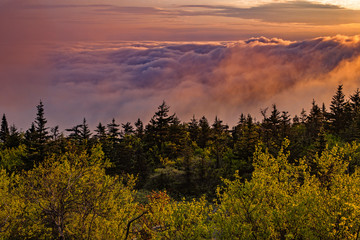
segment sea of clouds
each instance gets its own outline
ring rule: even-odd
[[[1,107],[4,112],[10,111],[12,117],[11,122],[30,123],[35,115],[35,107],[40,98],[44,102],[46,115],[52,125],[59,124],[62,129],[81,123],[84,116],[93,128],[100,121],[104,124],[109,123],[113,117],[120,123],[136,121],[138,117],[147,123],[164,99],[171,108],[171,112],[176,112],[182,121],[189,121],[194,114],[197,119],[205,115],[211,123],[216,115],[232,126],[236,123],[241,113],[250,113],[261,120],[260,109],[265,109],[275,103],[279,109],[289,111],[292,116],[299,114],[302,109],[309,110],[313,98],[321,105],[324,101],[327,107],[338,84],[343,84],[347,95],[353,93],[360,85],[360,37],[335,36],[318,38],[301,41],[290,41],[274,38],[270,39],[263,37],[233,42],[105,42],[48,44],[42,51],[46,58],[35,67],[30,64],[31,58],[27,60],[30,70],[4,67],[0,75],[6,81],[6,87],[0,90],[0,98],[5,99],[9,92],[23,85],[15,101]],[[18,105],[26,106],[26,110],[16,111]]]
[[[328,104],[338,84],[344,84],[345,90],[350,93],[358,87],[360,78],[360,37],[335,36],[337,37],[325,37],[295,42],[262,37],[233,42],[182,43],[176,42],[120,42],[78,43],[70,45],[60,45],[48,54],[52,64],[50,88],[53,93],[48,101],[51,105],[64,111],[75,120],[81,121],[82,117],[86,117],[93,124],[99,121],[109,121],[113,116],[120,122],[135,121],[138,116],[147,122],[164,99],[183,121],[188,121],[194,113],[198,118],[205,114],[211,122],[216,115],[231,125],[237,122],[240,113],[250,113],[260,118],[259,111],[275,103],[283,110],[289,111],[293,116],[301,111],[302,107],[309,108],[313,98],[320,104],[324,102]]]

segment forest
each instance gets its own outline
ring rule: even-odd
[[[99,123],[93,132],[85,120],[61,133],[58,126],[52,127],[47,125],[45,106],[41,101],[36,107],[36,117],[28,130],[20,132],[15,125],[9,125],[5,112],[2,117],[0,133],[0,239],[360,239],[360,89],[347,97],[343,94],[343,86],[339,84],[331,100],[329,109],[313,100],[311,108],[291,117],[287,111],[279,110],[275,104],[268,109],[261,110],[262,118],[258,122],[249,114],[240,114],[237,125],[229,128],[218,116],[211,122],[205,116],[182,122],[164,101],[147,124],[138,119],[134,122],[119,123],[115,118],[109,123]]]

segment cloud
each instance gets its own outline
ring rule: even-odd
[[[50,56],[53,66],[50,89],[51,94],[46,102],[51,110],[51,115],[68,127],[77,119],[80,121],[85,116],[93,127],[98,121],[109,122],[113,116],[120,122],[134,121],[140,116],[146,123],[162,101],[167,101],[174,111],[186,122],[194,113],[199,117],[205,115],[212,119],[216,114],[231,124],[235,124],[241,112],[250,112],[259,118],[259,109],[277,103],[285,110],[289,110],[293,115],[300,112],[302,107],[309,105],[314,97],[319,102],[328,102],[339,83],[353,87],[360,82],[359,60],[360,56],[360,37],[337,36],[317,38],[304,41],[290,41],[274,38],[270,39],[263,37],[249,39],[245,41],[231,42],[189,43],[162,42],[82,43],[71,46],[57,46]]]
[[[275,23],[300,23],[314,25],[334,25],[356,23],[360,23],[360,10],[349,9],[335,5],[319,3],[311,1],[291,1],[279,2],[263,3],[257,6],[249,7],[245,8],[241,7],[222,5],[187,5],[167,7],[133,6],[120,6],[108,4],[33,4],[26,5],[26,8],[31,9],[87,8],[91,9],[94,13],[106,15],[107,14],[124,14],[129,15],[133,14],[140,15],[154,15],[170,17],[180,17],[189,16],[193,17],[200,16],[205,16],[226,17],[248,19],[256,19],[264,22]]]
[[[10,122],[26,130],[35,117],[36,106],[41,98],[45,104],[45,112],[50,125],[60,125],[61,129],[69,128],[80,123],[85,116],[93,129],[98,122],[109,123],[114,116],[118,122],[134,122],[139,116],[146,124],[164,99],[183,121],[188,121],[194,113],[198,118],[205,114],[211,122],[216,115],[231,125],[236,123],[240,113],[250,113],[260,119],[259,110],[276,103],[280,109],[290,111],[291,115],[299,114],[302,108],[309,109],[313,97],[320,104],[324,102],[328,104],[338,84],[343,82],[345,91],[354,91],[360,84],[360,36],[337,36],[316,38],[302,41],[289,41],[277,38],[258,37],[236,42],[88,42],[53,44],[40,47],[36,45],[19,45],[0,58],[0,75],[2,86],[0,90],[0,113],[6,113]],[[47,53],[40,58],[38,52]],[[4,58],[13,54],[14,58]]]
[[[202,9],[202,10],[192,12],[191,14],[206,15],[252,19],[257,19],[264,22],[281,23],[302,23],[314,25],[333,25],[355,23],[360,23],[360,10],[353,10],[344,8],[334,5],[317,3],[310,1],[288,1],[286,2],[280,2],[268,3],[253,7],[247,8],[241,8],[230,6],[204,5],[185,5],[182,7],[189,9]]]

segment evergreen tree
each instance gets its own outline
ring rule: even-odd
[[[37,143],[41,145],[45,144],[45,143],[48,139],[49,138],[47,129],[49,128],[45,126],[47,122],[46,118],[44,116],[44,106],[41,100],[39,104],[37,107],[37,116],[35,120],[35,128],[37,135]]]
[[[301,110],[299,121],[300,119],[300,123],[305,124],[305,123],[307,120],[307,115],[305,110],[303,108],[302,111]]]
[[[126,122],[128,123],[122,124],[122,126],[124,135],[131,135],[135,133],[134,129],[130,122]]]
[[[77,140],[80,140],[80,125],[77,125],[69,129],[64,129],[69,132],[70,132],[69,137],[70,138]]]
[[[199,137],[200,129],[199,124],[196,118],[195,119],[195,115],[193,115],[193,116],[189,123],[188,124],[188,129],[190,136],[191,141],[197,142],[197,141]]]
[[[313,100],[312,105],[312,107],[308,116],[307,122],[306,125],[308,135],[310,139],[308,140],[314,140],[318,135],[320,131],[320,127],[321,129],[323,127],[323,123],[324,117],[322,112],[318,105],[316,104],[315,100]]]
[[[76,140],[80,142],[85,141],[90,139],[91,133],[85,118],[84,118],[82,124],[77,125],[70,129],[66,129],[66,131],[70,132],[69,137]]]
[[[96,127],[95,132],[96,132],[95,137],[96,139],[100,139],[101,140],[106,138],[106,127],[103,125],[102,124],[100,121],[99,123]]]
[[[290,116],[287,111],[283,111],[280,117],[280,127],[281,131],[280,134],[282,139],[289,137],[290,131]]]
[[[82,140],[89,140],[91,136],[91,132],[89,128],[85,118],[83,119],[83,123],[79,125],[79,129],[80,137]]]
[[[19,146],[22,142],[22,136],[19,132],[15,125],[14,124],[10,126],[9,132],[9,136],[6,142],[6,147],[11,148],[15,148]]]
[[[37,146],[36,142],[37,140],[38,135],[36,129],[35,125],[36,124],[32,123],[30,128],[26,131],[25,135],[25,139],[28,147],[34,149],[34,152]]]
[[[355,113],[359,112],[360,108],[360,93],[359,88],[358,88],[353,95],[350,96],[350,103],[353,113]]]
[[[263,121],[261,125],[262,129],[262,134],[263,140],[266,145],[272,153],[276,153],[281,144],[283,140],[281,137],[280,133],[281,113],[277,108],[275,103],[274,105],[273,103],[271,113],[269,117],[267,117],[266,113],[267,109],[263,110],[262,109]]]
[[[215,168],[220,168],[221,164],[222,164],[223,154],[224,153],[226,149],[227,140],[227,135],[228,125],[224,125],[222,120],[221,120],[216,116],[214,122],[212,126],[212,138],[211,136],[212,142],[212,149],[215,156],[216,164]]]
[[[169,108],[170,108],[163,100],[163,102],[158,108],[158,110],[154,115],[150,121],[150,124],[152,127],[160,136],[162,138],[165,136],[167,131],[170,124],[173,123],[175,116],[175,114],[171,115],[169,115]]]
[[[138,119],[135,123],[135,128],[136,126],[135,132],[136,136],[140,138],[142,138],[142,137],[144,134],[144,128],[143,123],[140,119],[139,117]]]
[[[230,177],[236,169],[243,177],[250,179],[252,170],[252,159],[255,149],[255,147],[259,140],[259,127],[253,120],[252,116],[249,113],[247,117],[243,116],[236,127],[237,135],[237,139],[234,139],[233,154],[234,154],[233,161],[230,167],[231,171],[230,172]]]
[[[282,114],[278,110],[275,103],[274,105],[273,103],[273,109],[270,116],[267,120],[267,121],[270,125],[270,127],[275,135],[278,131],[280,126],[281,119],[280,114]]]
[[[58,138],[60,134],[59,131],[59,126],[54,126],[56,127],[51,128],[52,138],[55,142]]]
[[[360,138],[360,93],[359,89],[357,89],[354,94],[350,96],[350,100],[348,104],[346,106],[346,111],[347,118],[350,118],[349,124],[347,124],[344,138],[348,141],[352,141],[356,140]]]
[[[299,125],[300,124],[300,120],[298,116],[296,115],[295,115],[292,120],[294,126],[295,125]]]
[[[244,114],[242,112],[239,119],[239,124],[242,125],[246,123],[246,118]],[[250,117],[251,119],[251,116]]]
[[[113,118],[111,123],[109,124],[107,124],[107,130],[109,135],[112,140],[118,139],[118,138],[120,135],[119,127],[120,125],[115,123],[115,119]]]
[[[6,142],[6,141],[10,134],[7,120],[5,114],[3,114],[1,125],[0,134],[0,139],[3,143]]]
[[[175,114],[169,115],[169,108],[170,108],[163,100],[163,102],[158,108],[158,110],[154,115],[150,121],[150,123],[146,126],[146,130],[148,137],[147,141],[152,145],[155,144],[160,151],[161,153],[164,149],[163,148],[163,143],[165,143],[168,139],[169,141],[169,129],[170,125],[174,123],[175,118]]]
[[[343,86],[339,85],[337,89],[336,93],[332,98],[332,102],[331,100],[329,119],[331,124],[332,130],[336,133],[338,133],[345,128],[345,107],[346,105],[345,96],[343,92]]]
[[[208,121],[204,115],[199,121],[200,132],[199,135],[198,142],[198,146],[204,149],[207,145],[210,140],[211,134],[211,130]]]

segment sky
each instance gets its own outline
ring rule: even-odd
[[[0,114],[5,113],[10,124],[14,124],[23,130],[29,128],[36,115],[36,106],[41,99],[45,106],[45,113],[50,126],[60,125],[62,130],[81,123],[85,116],[92,130],[98,122],[109,123],[113,117],[118,123],[135,122],[139,116],[146,124],[164,99],[182,121],[189,121],[192,116],[199,118],[205,115],[211,123],[216,115],[232,126],[237,123],[240,113],[250,113],[260,119],[260,111],[276,103],[281,110],[286,110],[293,116],[300,113],[303,107],[308,111],[313,99],[320,104],[328,104],[338,85],[343,83],[346,95],[353,93],[360,84],[360,1],[354,0],[285,1],[277,0],[191,0],[90,0],[0,0]]]

